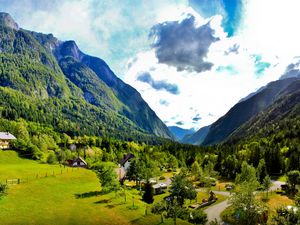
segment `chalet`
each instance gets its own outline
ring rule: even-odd
[[[122,159],[119,164],[119,168],[117,172],[118,174],[119,180],[124,180],[126,175],[126,173],[128,170],[130,166],[131,161],[135,156],[131,153],[127,153],[129,154],[124,155]]]
[[[73,160],[69,160],[67,161],[69,166],[74,167],[81,167],[85,168],[87,167],[87,163],[86,162],[83,158],[79,157],[77,157],[77,158]]]
[[[0,149],[9,149],[10,145],[10,143],[12,140],[16,140],[16,137],[8,132],[0,132]]]
[[[135,157],[132,153],[129,153],[125,155],[124,156],[120,162],[120,167],[123,167],[126,173],[127,171],[128,170],[130,166],[131,160],[132,159]]]

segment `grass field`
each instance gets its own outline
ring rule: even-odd
[[[76,225],[87,224],[160,224],[160,216],[150,214],[150,207],[141,201],[137,189],[126,190],[126,204],[124,194],[117,196],[113,193],[102,195],[99,194],[100,189],[99,182],[96,176],[92,171],[84,169],[74,169],[72,173],[71,168],[65,169],[55,165],[40,164],[36,161],[19,158],[15,152],[11,151],[0,151],[0,181],[4,182],[7,179],[15,178],[28,179],[28,182],[17,185],[11,185],[7,196],[0,200],[0,223],[5,225],[32,224],[72,224]],[[164,196],[160,195],[155,197],[155,201],[161,200]],[[176,224],[190,224],[184,221],[178,220]],[[173,220],[169,219],[163,224],[173,224]],[[138,208],[134,210],[130,209],[133,204]],[[145,216],[146,207],[148,212],[147,216]],[[40,175],[36,179],[36,174]],[[53,172],[57,175],[52,176]],[[43,176],[47,173],[47,177]]]

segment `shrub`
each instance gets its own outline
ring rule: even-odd
[[[7,195],[8,186],[5,184],[0,183],[0,199],[5,195]]]

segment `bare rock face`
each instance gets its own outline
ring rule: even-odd
[[[9,27],[15,30],[19,30],[19,26],[18,25],[8,13],[0,12],[0,26],[4,26]]]

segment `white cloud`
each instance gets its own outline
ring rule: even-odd
[[[139,90],[144,98],[163,121],[168,121],[166,125],[175,125],[179,121],[185,121],[181,127],[188,128],[194,127],[197,128],[210,124],[223,115],[236,103],[242,98],[271,81],[279,77],[280,66],[274,66],[276,62],[276,58],[262,56],[262,61],[268,60],[272,60],[272,64],[269,68],[265,68],[264,74],[261,77],[256,75],[255,57],[252,55],[259,54],[255,51],[250,51],[246,42],[239,37],[234,37],[228,38],[221,25],[222,16],[216,16],[211,19],[211,27],[215,30],[215,34],[220,40],[211,44],[207,57],[208,61],[214,64],[212,70],[200,73],[187,71],[177,71],[175,67],[165,65],[158,63],[154,49],[137,54],[125,76],[125,81]],[[150,71],[154,79],[163,79],[171,83],[177,84],[180,90],[180,95],[173,95],[164,91],[157,91],[141,82],[136,79],[137,75],[142,71]],[[234,46],[239,46],[238,51],[226,54],[224,53]],[[178,11],[178,20],[182,21],[182,15],[188,15]],[[194,122],[193,119],[197,114],[202,119]],[[160,103],[162,100],[167,101],[169,106]],[[198,23],[203,25],[203,19]],[[195,18],[202,18],[198,16]]]

